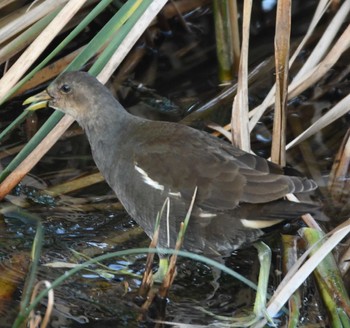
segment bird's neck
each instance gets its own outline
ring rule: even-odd
[[[117,100],[112,97],[109,97],[99,101],[99,107],[90,109],[88,110],[89,116],[85,116],[81,119],[77,118],[78,122],[84,129],[92,146],[98,145],[100,143],[117,143],[119,138],[123,133],[123,128],[130,123],[130,115],[121,105]]]
[[[99,102],[100,105],[98,110],[90,110],[91,115],[87,118],[80,120],[78,118],[78,123],[82,126],[89,140],[93,157],[98,167],[101,172],[106,172],[105,169],[116,166],[119,159],[119,150],[123,147],[126,140],[124,136],[132,127],[138,119],[130,114],[120,105],[118,101],[113,98],[105,99]],[[108,180],[108,176],[104,178]]]

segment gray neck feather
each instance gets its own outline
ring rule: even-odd
[[[109,97],[102,97],[98,100],[99,108],[90,109],[89,111],[91,115],[86,116],[82,119],[78,119],[78,123],[82,126],[85,131],[89,141],[94,159],[99,169],[109,183],[111,179],[107,176],[107,172],[113,172],[109,169],[116,166],[118,161],[119,156],[118,152],[123,145],[125,132],[133,123],[133,118],[137,120],[122,107],[119,102],[109,95]]]

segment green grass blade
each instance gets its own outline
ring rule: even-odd
[[[28,224],[35,225],[36,227],[36,232],[33,244],[32,251],[32,262],[31,262],[29,275],[26,281],[25,289],[24,289],[20,307],[20,311],[15,321],[14,327],[17,327],[15,322],[21,322],[28,316],[26,312],[30,302],[30,298],[33,291],[37,275],[38,268],[44,236],[43,227],[41,222],[40,217],[27,212],[21,209],[13,207],[11,207],[3,212],[7,217],[11,218],[18,219]]]
[[[40,129],[33,137],[7,166],[0,174],[0,183],[23,161],[28,155],[43,139],[48,132],[52,130],[52,129],[63,116],[62,112],[54,112],[51,116]]]
[[[0,133],[0,142],[4,137],[12,132],[15,127],[23,122],[29,113],[30,112],[22,112],[13,122]]]
[[[119,46],[131,29],[137,22],[140,17],[152,2],[151,0],[144,0],[137,3],[138,7],[134,6],[135,10],[134,13],[119,30],[115,38],[113,38],[103,53],[96,61],[89,71],[89,73],[93,75],[97,75],[102,69],[106,64],[111,57],[115,52]]]
[[[9,93],[3,99],[0,104],[4,103],[9,97],[17,91],[31,78],[50,61],[76,37],[79,33],[83,31],[86,26],[99,14],[101,13],[112,0],[102,0],[73,30],[46,58],[29,73],[22,79],[17,83],[15,87],[11,89]]]
[[[106,44],[118,30],[122,27],[124,23],[128,21],[132,15],[134,15],[136,10],[142,1],[138,0],[129,0],[110,20],[89,43],[79,56],[77,56],[67,68],[67,70],[75,70],[80,69],[82,65],[86,63],[97,51],[99,49]],[[125,35],[121,37],[118,32],[116,39],[123,39]],[[106,48],[101,55],[101,56],[106,53]],[[91,72],[89,72],[93,75],[98,75]],[[109,54],[110,57],[113,54]]]
[[[129,0],[112,18],[97,34],[89,44],[93,44],[93,47],[89,46],[83,50],[67,68],[67,70],[72,70],[80,68],[89,59],[103,46],[105,41],[109,39],[122,24],[124,22],[128,19],[135,8],[135,6],[139,4],[140,0]],[[45,137],[60,120],[63,116],[63,114],[59,112],[54,112],[51,116],[40,129],[36,134],[26,145],[21,151],[0,174],[0,183],[27,157]],[[36,67],[33,74],[42,67],[42,63]],[[101,1],[104,5],[111,0],[107,1]],[[25,77],[26,80],[29,75],[31,77],[32,72]],[[95,15],[101,9],[99,6],[99,10],[95,11]],[[22,80],[15,86],[21,85]],[[17,89],[15,90],[10,91],[14,93]],[[114,27],[112,31],[110,27]],[[58,46],[54,51],[58,50]],[[75,28],[80,30],[80,27]],[[75,36],[78,33],[74,33]]]
[[[12,55],[24,47],[22,46],[24,45],[34,38],[47,26],[58,13],[62,8],[62,6],[57,9],[46,16],[45,16],[30,27],[13,40],[1,48],[0,53],[0,59],[1,63],[6,60]]]
[[[13,328],[21,327],[19,326],[29,314],[40,302],[42,298],[46,296],[49,291],[57,287],[70,277],[71,277],[79,271],[88,267],[92,264],[116,257],[121,257],[135,254],[156,253],[160,252],[166,254],[174,254],[197,261],[201,262],[214,267],[230,275],[230,276],[238,279],[250,287],[256,290],[257,286],[253,283],[241,275],[220,263],[213,260],[200,255],[184,251],[179,251],[168,249],[159,249],[139,248],[131,249],[105,254],[92,259],[81,264],[65,272],[65,274],[61,276],[52,282],[51,286],[41,291],[35,299],[26,310],[21,319],[17,321]]]

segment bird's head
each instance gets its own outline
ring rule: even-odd
[[[105,87],[94,77],[85,72],[71,71],[73,72],[66,72],[60,75],[57,79],[52,82],[46,90],[25,100],[23,105],[31,105],[25,109],[31,111],[47,107],[53,108],[70,115],[78,121],[86,115],[86,111],[88,111],[94,101],[98,100],[94,98],[100,97],[105,91]]]

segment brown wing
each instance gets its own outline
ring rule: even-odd
[[[235,148],[226,142],[202,132],[183,126],[169,124],[162,127],[152,134],[152,139],[144,140],[138,144],[139,149],[135,149],[135,164],[147,173],[148,177],[159,184],[168,187],[171,193],[180,192],[185,199],[190,199],[196,186],[198,187],[197,204],[203,207],[221,209],[231,209],[237,206],[239,202],[256,203],[264,203],[278,199],[291,192],[300,192],[314,189],[316,185],[313,181],[302,178],[286,176],[270,172],[282,172],[281,168],[270,164],[264,159],[247,153]]]

